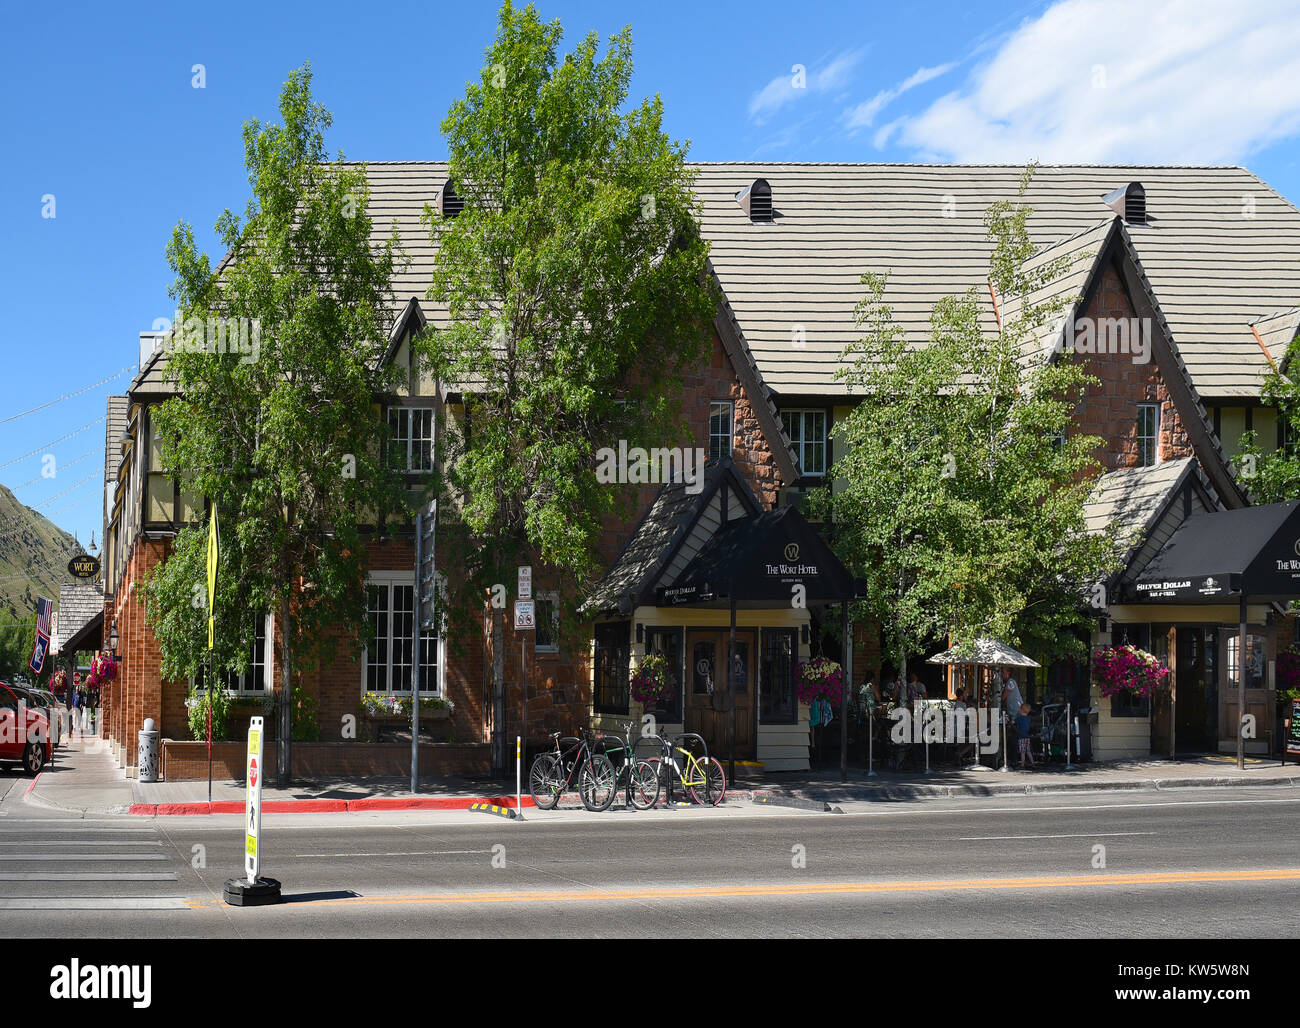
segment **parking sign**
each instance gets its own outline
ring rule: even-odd
[[[515,611],[514,623],[516,631],[525,630],[534,630],[536,625],[535,618],[535,601],[529,600],[520,600],[515,603],[514,611]]]

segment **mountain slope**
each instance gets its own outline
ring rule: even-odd
[[[34,617],[37,596],[43,596],[58,602],[60,585],[72,581],[67,572],[67,561],[79,550],[74,539],[39,513],[19,502],[8,488],[0,484],[0,622]]]

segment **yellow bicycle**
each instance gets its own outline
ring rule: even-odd
[[[700,804],[715,806],[722,802],[726,789],[725,773],[720,762],[707,754],[707,745],[699,734],[687,733],[669,741],[659,736],[649,736],[658,740],[663,753],[661,757],[650,758],[647,762],[655,767],[658,778],[665,788],[667,801],[671,803],[674,780]],[[697,757],[692,750],[681,744],[697,741],[703,756]]]

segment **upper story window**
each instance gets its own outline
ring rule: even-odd
[[[793,445],[803,476],[825,476],[827,468],[827,413],[823,410],[787,410],[781,412],[783,428]]]
[[[713,401],[710,406],[709,435],[709,459],[718,459],[731,456],[733,447],[733,427],[734,405],[731,401]]]
[[[434,413],[433,408],[393,407],[388,409],[388,424],[393,436],[390,453],[392,466],[398,470],[410,472],[432,472],[434,459],[433,440]]]
[[[1139,404],[1137,414],[1137,441],[1139,466],[1148,467],[1159,463],[1159,404]]]

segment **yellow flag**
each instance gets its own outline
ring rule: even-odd
[[[209,616],[209,635],[208,646],[209,650],[213,649],[214,641],[214,607],[219,545],[217,523],[217,506],[214,501],[212,508],[207,553],[207,592]]]

